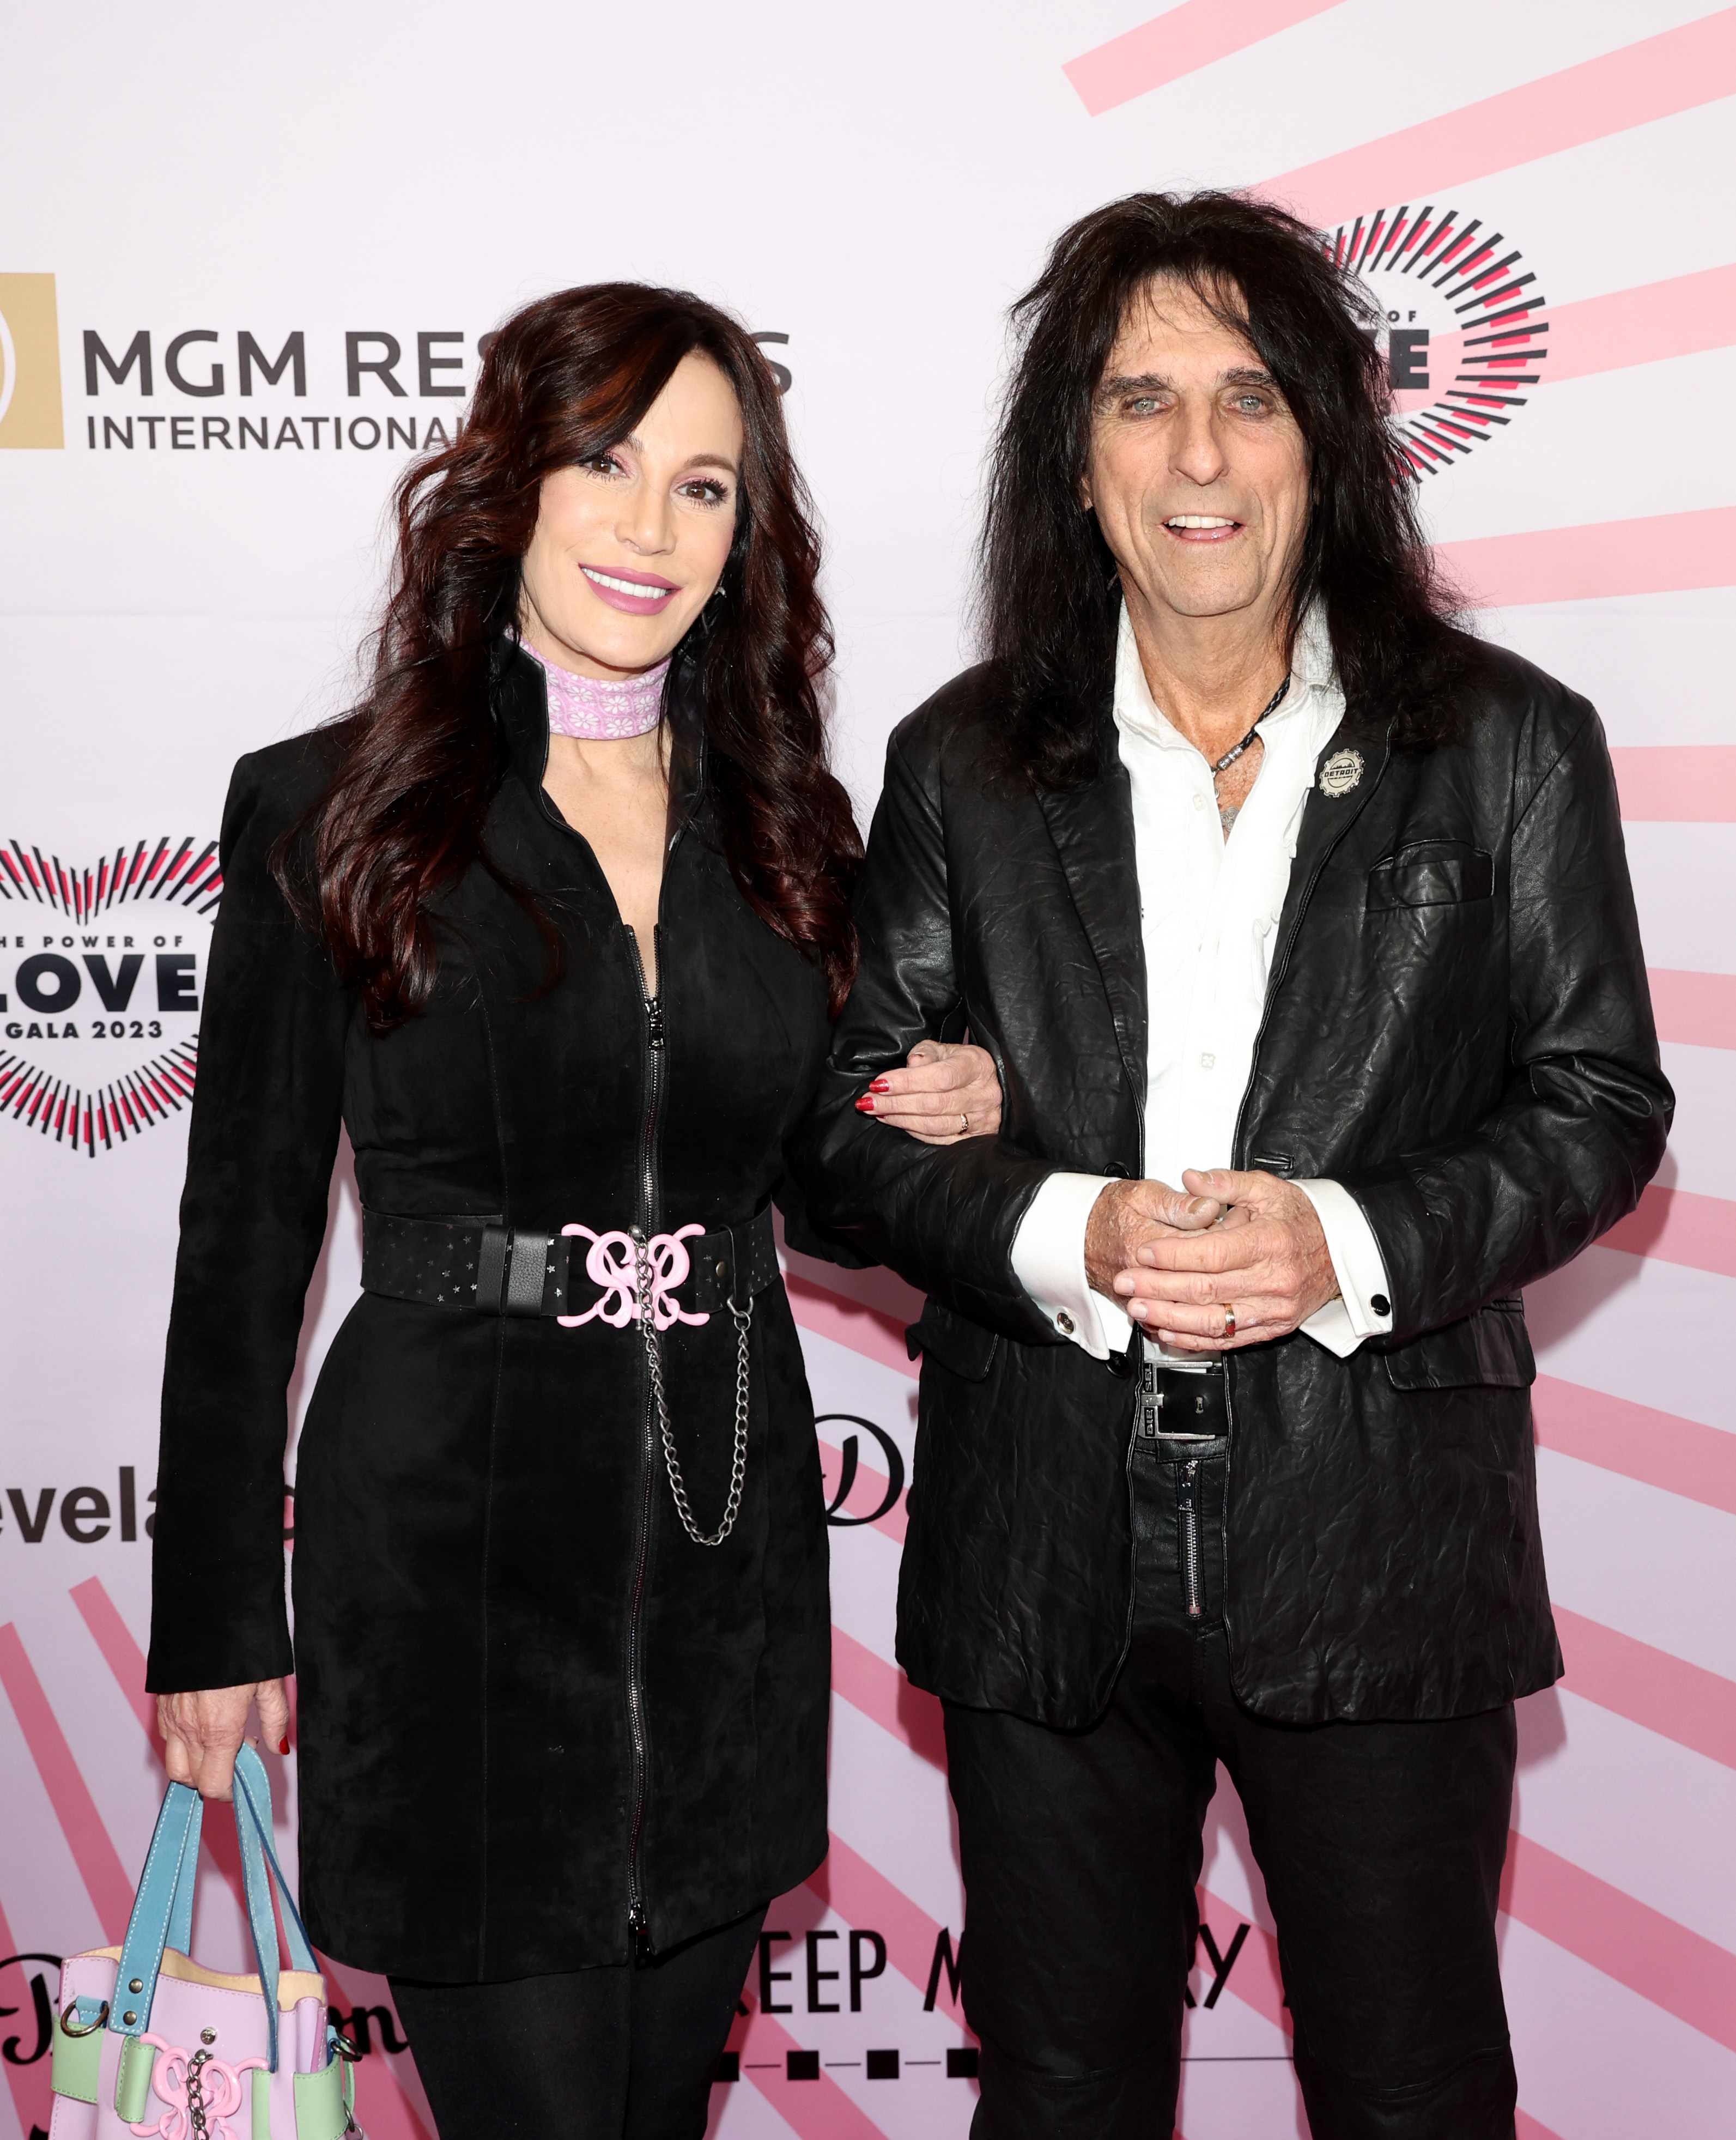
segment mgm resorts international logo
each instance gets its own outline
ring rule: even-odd
[[[160,838],[125,842],[92,866],[73,866],[17,839],[0,843],[0,1115],[71,1152],[108,1151],[187,1108],[194,1089],[199,1026],[213,923],[223,892],[216,841]]]
[[[1412,472],[1419,477],[1440,472],[1513,421],[1540,379],[1548,327],[1544,300],[1519,248],[1483,222],[1433,204],[1385,209],[1321,234],[1332,261],[1361,280],[1381,309],[1379,338],[1385,351],[1399,447]]]
[[[471,349],[465,331],[358,329],[324,339],[298,328],[260,336],[248,329],[186,328],[164,336],[145,326],[80,330],[86,449],[106,453],[164,452],[419,452],[449,447],[457,429],[457,411],[438,405],[462,401],[470,390],[469,361],[483,355],[493,336],[483,333]],[[61,447],[64,443],[55,277],[47,274],[0,274],[0,447]],[[761,330],[753,336],[762,346],[788,345],[788,333]],[[779,393],[788,390],[792,375],[767,353]],[[366,399],[364,411],[341,405]]]

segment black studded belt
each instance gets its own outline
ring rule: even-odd
[[[738,1225],[706,1230],[696,1224],[648,1237],[642,1259],[631,1232],[571,1225],[554,1233],[506,1227],[492,1220],[410,1218],[364,1210],[362,1282],[365,1289],[397,1299],[495,1315],[553,1318],[571,1327],[598,1319],[618,1328],[639,1317],[640,1271],[649,1273],[653,1328],[705,1321],[733,1302],[743,1308],[778,1273],[770,1208]]]

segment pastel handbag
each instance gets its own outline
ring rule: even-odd
[[[325,1984],[273,1852],[270,1783],[257,1751],[244,1745],[235,1762],[234,1806],[248,1922],[257,1976],[224,1976],[202,1967],[189,1954],[204,1804],[195,1789],[171,1782],[165,1794],[121,1947],[91,1951],[65,1961],[53,2036],[51,2140],[336,2140],[357,2134],[350,2051],[328,2022]],[[276,1882],[289,1954],[282,1970],[270,1891]]]

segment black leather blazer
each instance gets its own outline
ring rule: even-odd
[[[747,1480],[738,1524],[719,1549],[691,1544],[677,1522],[651,1417],[639,1327],[495,1316],[365,1291],[326,1354],[299,1445],[292,1655],[285,1615],[282,1534],[285,1401],[341,1123],[365,1208],[400,1218],[484,1220],[537,1231],[735,1225],[787,1191],[785,1147],[822,1069],[829,1030],[823,974],[745,906],[719,850],[682,695],[660,922],[660,1043],[653,1039],[635,945],[590,848],[546,802],[546,689],[536,664],[502,647],[494,696],[502,769],[485,835],[495,862],[540,897],[566,948],[557,984],[532,921],[479,864],[441,902],[439,983],[426,1013],[380,1038],[287,908],[267,866],[273,842],[321,789],[328,738],[302,736],[241,760],[223,820],[223,901],[212,951],[165,1372],[149,1685],[210,1688],[297,1671],[302,1905],[317,1944],[343,1962],[439,1981],[517,1977],[625,1959],[635,1903],[657,1950],[732,1919],[800,1880],[823,1857],[829,1643],[824,1507],[811,1401],[789,1303],[775,1279],[753,1303]],[[737,1342],[728,1313],[667,1331],[662,1354],[679,1457],[700,1524],[715,1525],[729,1486]]]
[[[1229,1355],[1228,1630],[1238,1694],[1274,1720],[1444,1716],[1498,1705],[1560,1675],[1538,1531],[1522,1286],[1566,1261],[1632,1207],[1661,1157],[1674,1101],[1660,1072],[1609,757],[1588,704],[1516,657],[1481,653],[1464,743],[1410,754],[1345,727],[1323,753],[1360,753],[1355,786],[1308,797],[1234,1151],[1236,1166],[1340,1180],[1367,1212],[1389,1274],[1395,1332],[1341,1361],[1302,1334]],[[1106,727],[1103,773],[1069,793],[1006,796],[984,783],[983,743],[1003,695],[993,665],[958,677],[895,732],[859,901],[863,961],[803,1149],[816,1215],[925,1290],[919,1428],[900,1600],[900,1655],[914,1681],[955,1701],[1078,1726],[1101,1711],[1125,1648],[1132,1600],[1127,1466],[1135,1392],[1127,1362],[1101,1365],[1049,1328],[1013,1277],[1009,1252],[1021,1216],[1051,1170],[1141,1174],[1147,1012],[1130,794],[1106,702],[1080,711]],[[999,1062],[1006,1101],[1000,1138],[933,1149],[890,1136],[851,1107],[865,1082],[923,1037],[968,1027]]]

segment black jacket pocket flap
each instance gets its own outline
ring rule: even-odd
[[[1518,1299],[1490,1303],[1456,1322],[1427,1333],[1384,1354],[1388,1376],[1395,1387],[1408,1391],[1469,1387],[1528,1387],[1535,1382],[1537,1369],[1521,1303]]]
[[[1369,873],[1366,906],[1368,911],[1442,905],[1463,904],[1493,897],[1493,867],[1491,855],[1469,843],[1445,841],[1417,842],[1376,863]]]
[[[951,1372],[967,1381],[979,1382],[987,1377],[1000,1338],[997,1333],[949,1308],[931,1297],[926,1300],[919,1320],[906,1330],[906,1342],[910,1357],[929,1353]]]

